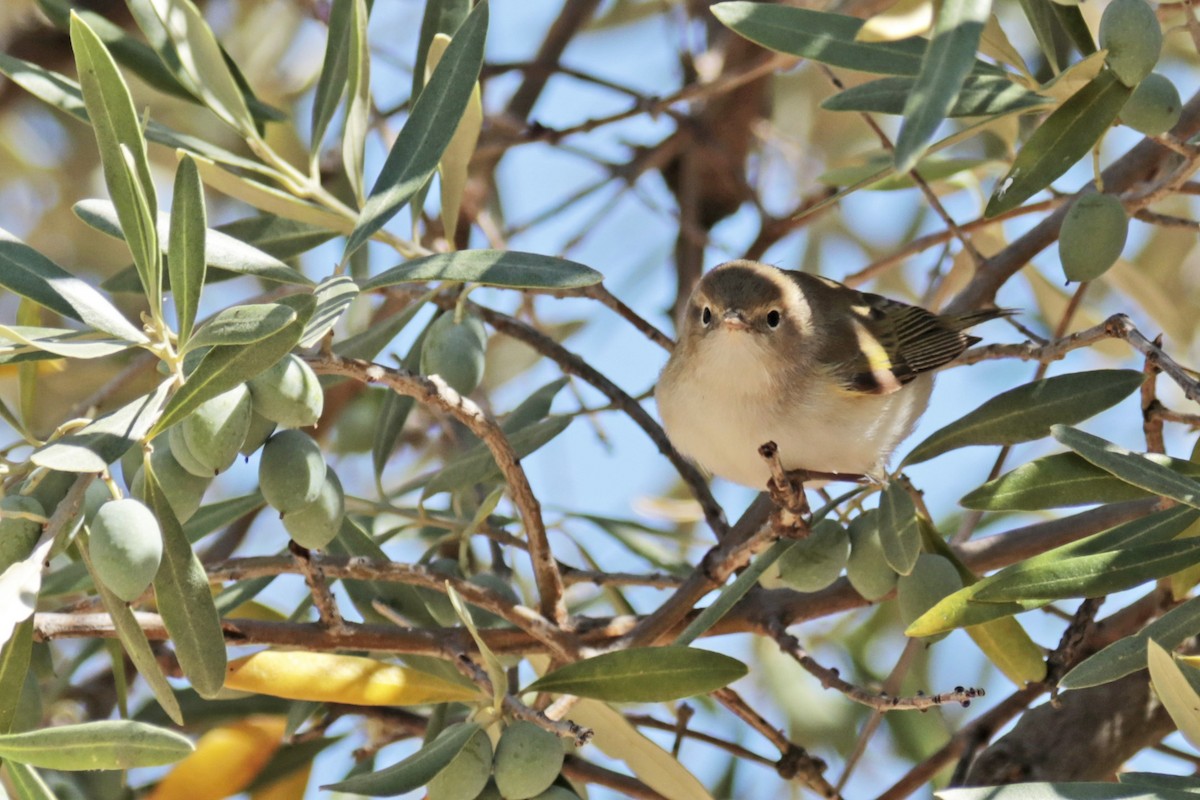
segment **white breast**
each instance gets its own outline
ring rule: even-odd
[[[769,470],[757,450],[766,441],[776,442],[784,468],[869,475],[882,479],[890,453],[910,432],[927,403],[933,378],[926,374],[889,395],[855,395],[833,387],[783,385],[785,376],[766,370],[757,336],[743,332],[713,331],[696,351],[687,371],[668,370],[661,380],[655,394],[666,431],[676,448],[714,474],[743,485],[762,489],[769,479]],[[716,374],[723,377],[718,381],[709,379]]]

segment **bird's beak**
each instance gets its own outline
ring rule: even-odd
[[[744,331],[749,329],[749,325],[742,313],[737,310],[726,310],[722,317],[722,326],[727,329],[737,331]]]

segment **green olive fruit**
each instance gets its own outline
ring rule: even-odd
[[[181,423],[183,438],[191,454],[203,465],[209,468],[209,477],[229,468],[235,461],[246,438],[250,423],[252,409],[250,392],[243,384],[206,401]]]
[[[1178,90],[1168,78],[1158,73],[1151,73],[1140,82],[1122,108],[1120,116],[1122,122],[1137,131],[1149,136],[1161,135],[1174,127],[1181,115],[1182,102]]]
[[[446,312],[432,322],[427,330],[421,352],[420,369],[424,375],[438,375],[452,388],[461,394],[468,394],[478,386],[483,376],[485,360],[486,333],[481,321],[471,315],[464,315],[462,322],[456,324],[453,312]]]
[[[848,579],[853,588],[864,598],[873,602],[885,596],[896,586],[898,575],[886,561],[878,531],[878,515],[874,512],[867,512],[853,520],[848,529],[850,549],[846,570]]]
[[[78,477],[77,473],[65,472],[54,470],[42,470],[36,472],[30,479],[22,483],[18,491],[38,501],[48,514],[52,514],[65,497],[68,491]],[[28,492],[24,490],[32,483],[32,487]]]
[[[15,513],[27,513],[45,517],[45,509],[34,497],[14,494],[9,494],[0,499],[0,574],[13,564],[29,557],[42,533],[42,525],[36,521],[8,515]]]
[[[1068,281],[1088,281],[1099,277],[1117,261],[1124,247],[1128,230],[1128,218],[1120,201],[1114,195],[1093,193],[1078,198],[1065,215],[1059,234],[1058,249],[1064,273]]]
[[[338,477],[332,468],[326,467],[326,473],[316,501],[284,515],[282,523],[293,540],[303,547],[310,549],[324,548],[339,532],[345,511],[345,501],[343,489]]]
[[[182,424],[178,424],[171,427],[167,433],[167,439],[168,445],[178,463],[191,474],[199,477],[210,478],[214,475],[213,471],[196,458],[188,446],[183,435]],[[129,479],[130,487],[137,468],[135,468]]]
[[[580,800],[578,795],[565,788],[558,786],[552,786],[535,796],[531,800]]]
[[[85,522],[90,523],[101,506],[113,498],[111,493],[106,484],[101,480],[97,479],[90,483],[86,489],[83,504],[83,516]],[[135,448],[140,453],[140,448]]]
[[[506,800],[528,800],[549,788],[561,770],[565,755],[556,735],[522,719],[513,723],[504,730],[496,747],[493,765],[496,785]]]
[[[1099,27],[1099,39],[1100,47],[1107,50],[1106,63],[1119,80],[1127,86],[1134,87],[1150,74],[1159,59],[1164,38],[1153,8],[1143,0],[1113,0],[1103,11]]]
[[[490,779],[493,754],[492,743],[485,729],[480,728],[467,741],[463,748],[427,785],[428,800],[471,800],[478,797]],[[457,727],[449,726],[441,735]]]
[[[520,599],[510,583],[499,575],[488,572],[475,574],[469,578],[469,582],[488,590],[513,604],[520,604]],[[491,612],[472,605],[472,615],[475,622],[479,627],[491,628],[503,626],[507,624],[502,618]]]
[[[171,509],[180,523],[186,522],[199,508],[212,478],[193,475],[181,466],[166,442],[156,446],[151,456],[152,469]],[[130,491],[133,496],[144,501],[148,500],[145,491],[145,470],[139,469],[135,475]]]
[[[942,599],[964,587],[963,580],[953,563],[942,555],[921,553],[910,575],[900,577],[897,584],[897,603],[902,621],[906,627],[917,619]]]
[[[138,500],[127,498],[102,505],[91,524],[89,545],[91,558],[97,579],[123,601],[132,602],[144,592],[156,575],[161,559],[163,545],[162,534],[158,522],[151,510]]]
[[[259,474],[260,487],[264,497],[270,505],[284,515],[300,509],[316,500],[325,481],[326,466],[320,448],[312,438],[297,430],[289,429],[280,432],[271,437],[263,447],[260,459]]]
[[[822,520],[813,527],[808,537],[793,542],[789,548],[762,576],[761,581],[767,588],[790,588],[804,592],[817,591],[830,585],[841,573],[846,566],[850,551],[850,540],[846,531],[838,524],[830,520]]]
[[[247,433],[244,441],[239,450],[244,455],[248,457],[261,448],[274,432],[277,426],[275,421],[263,416],[256,411],[252,411]]]
[[[296,428],[312,426],[318,421],[323,409],[324,395],[317,376],[308,364],[296,356],[290,354],[249,382],[249,387],[254,399],[254,408],[257,413],[274,421],[284,428]]]
[[[494,780],[489,780],[483,789],[473,800],[505,800],[496,786]]]

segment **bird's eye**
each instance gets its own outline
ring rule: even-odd
[[[772,329],[778,328],[781,322],[781,313],[777,310],[773,309],[767,313],[766,319],[768,327]]]
[[[704,306],[701,314],[701,318],[702,324],[707,326],[711,321],[712,317],[712,313],[710,307]]]

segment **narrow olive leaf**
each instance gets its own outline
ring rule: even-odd
[[[71,274],[6,231],[0,229],[0,286],[16,294],[66,317],[74,319],[124,340],[137,343],[147,343],[147,337],[123,316],[111,302],[89,284]]]
[[[221,690],[225,678],[226,656],[223,634],[206,573],[178,522],[162,487],[148,459],[144,465],[146,501],[159,521],[163,537],[162,561],[153,582],[158,609],[172,641],[182,671],[198,694],[205,698],[213,698]]]
[[[469,722],[452,728],[407,758],[391,766],[375,772],[357,775],[340,782],[321,786],[320,789],[370,796],[393,796],[406,793],[425,785],[447,766],[463,749],[467,743],[482,727],[477,723]]]
[[[962,417],[930,435],[907,456],[904,463],[918,463],[959,447],[975,445],[1010,445],[1045,437],[1052,425],[1059,423],[1072,424],[1082,421],[1116,404],[1134,392],[1144,381],[1143,372],[1130,370],[1097,370],[1057,376],[1032,382],[1001,393]]]
[[[154,309],[161,306],[161,263],[157,256],[158,246],[152,220],[143,219],[147,205],[152,214],[157,204],[155,188],[150,172],[142,128],[127,87],[111,56],[98,36],[77,15],[71,18],[70,35],[80,78],[82,95],[99,147],[106,184],[124,231],[147,298]],[[131,169],[121,148],[128,153],[132,163]]]
[[[976,61],[976,54],[982,33],[991,11],[991,0],[945,0],[938,7],[931,38],[911,92],[905,104],[904,119],[895,144],[895,161],[897,172],[909,172],[925,152],[937,129],[948,115]]]
[[[423,496],[428,497],[444,491],[452,491],[477,484],[499,479],[502,474],[491,453],[484,445],[480,444],[461,456],[450,461],[425,484]],[[509,435],[508,439],[518,458],[524,458],[539,449],[557,436],[569,426],[574,418],[567,416],[554,416]],[[419,488],[414,485],[406,485],[405,490]]]
[[[218,41],[202,15],[190,0],[149,0],[173,46],[178,57],[178,64],[189,85],[194,88],[203,102],[220,118],[244,136],[256,135],[255,123],[242,92],[225,58]]]
[[[329,10],[327,39],[323,63],[316,87],[311,115],[311,158],[316,159],[321,151],[327,129],[337,111],[346,86],[351,20],[357,0],[333,0]]]
[[[71,329],[0,325],[0,354],[14,356],[35,350],[67,358],[89,359],[102,357],[126,350],[134,346],[131,342],[104,336],[98,332],[80,331]],[[5,339],[12,344],[5,344]]]
[[[609,702],[652,702],[669,701],[706,693],[725,686],[749,673],[745,664],[721,653],[688,647],[671,645],[662,647],[629,649],[610,652],[572,663],[544,675],[521,691],[537,691],[586,697]]]
[[[1116,119],[1133,90],[1121,83],[1111,71],[1105,70],[1048,116],[1030,137],[1017,155],[1008,173],[997,185],[985,210],[985,216],[990,218],[1015,208],[1058,178],[1069,168],[1087,155]]]
[[[139,722],[126,720],[91,722],[43,728],[33,731],[0,735],[0,757],[37,767],[61,770],[120,770],[138,767],[159,766],[176,762],[195,749],[189,739],[176,732]]]
[[[291,259],[309,251],[335,237],[336,231],[269,214],[262,214],[239,219],[219,226],[216,230],[243,244],[248,244],[271,257],[281,260]]]
[[[1200,598],[1193,598],[1168,612],[1137,633],[1114,642],[1098,652],[1093,654],[1073,668],[1059,683],[1061,689],[1080,689],[1105,684],[1119,679],[1144,668],[1147,660],[1148,641],[1152,640],[1168,650],[1172,650],[1200,632]]]
[[[205,229],[204,234],[205,265],[226,271],[225,278],[248,275],[267,281],[312,286],[313,282],[295,269],[280,260],[299,253],[271,253],[257,247],[255,242],[241,241],[237,236],[229,234],[229,225],[219,229]],[[112,204],[105,200],[90,199],[77,202],[72,210],[85,223],[99,231],[115,238],[124,238]],[[101,286],[111,291],[138,291],[139,285],[135,268],[129,268],[106,280]],[[164,254],[170,253],[168,243],[171,237],[171,217],[161,213],[157,216],[158,238]],[[320,244],[337,234],[324,232],[312,245]],[[176,271],[169,260],[168,278]],[[268,218],[292,225],[298,224],[272,217]],[[192,157],[185,154],[180,157],[194,163]]]
[[[1131,546],[1154,544],[1171,540],[1200,518],[1200,511],[1184,506],[1175,506],[1122,524],[1101,532],[1033,556],[1018,565],[1011,565],[944,598],[911,624],[905,632],[910,636],[928,636],[1041,607],[1047,604],[1048,600],[1028,600],[1011,603],[976,602],[976,594],[1018,568],[1057,563],[1064,559],[1112,551]]]
[[[853,17],[801,8],[739,1],[717,3],[710,8],[717,19],[743,37],[772,50],[836,66],[863,72],[915,76],[919,73],[927,45],[926,40],[916,37],[890,42],[862,42],[855,39],[865,21]],[[1003,70],[979,61],[973,61],[973,68],[979,72],[1002,74]]]
[[[892,481],[882,494],[879,506],[879,533],[885,559],[890,567],[902,575],[910,574],[921,551],[921,538],[915,507],[911,498],[901,481]]]
[[[582,288],[600,283],[604,278],[599,272],[579,263],[559,258],[517,251],[483,250],[469,250],[432,255],[413,260],[388,270],[368,280],[362,287],[364,292],[406,283],[440,280],[471,282],[507,288],[564,290]]]
[[[259,374],[292,350],[298,342],[304,326],[315,308],[315,300],[311,294],[285,296],[279,302],[295,311],[295,317],[251,345],[231,345],[214,347],[206,353],[187,380],[170,399],[150,434],[151,439],[184,418],[203,402],[231,389]]]
[[[1047,105],[1052,101],[1027,89],[1004,76],[986,75],[968,75],[946,117],[987,116],[1023,110],[1034,110]],[[886,77],[854,86],[830,97],[821,103],[822,108],[832,111],[849,111],[903,115],[907,100],[913,90],[915,79],[911,77]]]
[[[1020,7],[1032,30],[1043,54],[1056,75],[1067,68],[1070,54],[1070,47],[1059,34],[1060,26],[1046,3],[1036,0],[1019,0]]]
[[[488,18],[488,3],[480,2],[458,30],[426,87],[414,104],[410,116],[397,137],[346,245],[342,259],[346,259],[387,223],[432,176],[468,105],[481,69]]]
[[[1068,797],[1072,800],[1195,800],[1195,795],[1187,792],[1166,790],[1148,792],[1142,787],[1115,783],[1063,782],[1059,783],[1021,783],[1004,786],[949,789],[934,792],[934,796],[943,800],[1063,800]]]
[[[1152,638],[1147,644],[1147,662],[1152,686],[1180,732],[1193,748],[1200,748],[1200,697],[1171,654]]]
[[[1071,6],[1055,3],[1051,7],[1054,17],[1081,55],[1086,57],[1098,51],[1090,30],[1079,6]]]
[[[1053,437],[1090,462],[1128,483],[1157,495],[1167,497],[1196,508],[1200,508],[1200,483],[1161,464],[1143,454],[1134,452],[1080,430],[1064,425],[1054,425],[1051,430]]]
[[[333,352],[343,357],[363,359],[369,361],[374,359],[412,320],[423,307],[438,292],[436,288],[407,305],[404,309],[380,322],[371,324],[367,329],[356,335],[338,340],[333,346]]]
[[[1122,772],[1117,775],[1118,782],[1122,784],[1157,789],[1178,790],[1189,791],[1195,795],[1200,788],[1200,779],[1190,776],[1167,775],[1155,773],[1133,772]]]
[[[194,160],[185,154],[178,162],[174,187],[168,241],[168,267],[178,326],[177,333],[182,345],[190,338],[198,307],[207,265],[206,254],[207,218],[202,186]]]
[[[365,193],[364,163],[366,139],[370,129],[372,105],[370,90],[370,65],[371,55],[367,32],[369,9],[367,0],[355,0],[352,4],[348,43],[348,60],[346,80],[347,100],[342,141],[342,154],[345,173],[359,206],[363,204]]]
[[[456,239],[459,212],[467,182],[469,168],[483,124],[483,114],[480,88],[477,81],[467,106],[450,142],[441,159],[438,170],[440,178],[441,214],[445,238],[453,246]],[[438,34],[431,43],[427,57],[429,70],[435,68],[440,61],[451,38],[445,34]]]
[[[95,579],[90,556],[85,544],[79,548],[88,572],[93,575],[92,584],[112,622],[119,641],[137,671],[147,683],[155,699],[165,714],[177,725],[184,725],[184,718],[176,695],[163,673],[147,637],[129,605],[116,596],[100,580]]]
[[[296,310],[287,305],[276,303],[234,305],[217,313],[198,329],[186,349],[191,350],[212,346],[245,345],[260,341],[278,332],[297,319]]]
[[[976,593],[976,598],[983,602],[1056,599],[1086,597],[1097,597],[1120,591],[1163,577],[1200,562],[1200,537],[1155,544],[1134,546],[1123,550],[1064,559],[1060,561],[1029,566],[1022,564],[1013,565],[1004,576],[998,577]]]
[[[425,628],[437,625],[414,586],[393,582],[348,580],[341,582],[358,613],[368,622],[388,622],[374,607],[374,602],[379,601],[408,620],[416,627]],[[337,537],[327,545],[327,551],[335,555],[364,557],[370,559],[388,558],[386,554],[373,538],[347,517]]]
[[[1054,508],[1125,501],[1151,496],[1153,493],[1129,484],[1071,451],[1037,459],[982,485],[961,499],[960,504],[966,508],[980,510],[1009,510],[1032,511]],[[1148,460],[1182,475],[1200,477],[1200,464],[1148,452],[1144,457]]]
[[[101,472],[145,436],[163,408],[170,389],[170,381],[164,381],[154,391],[136,399],[117,410],[94,420],[85,426],[45,445],[32,454],[31,459],[35,464],[64,472],[88,473]]]
[[[308,322],[299,343],[301,347],[311,347],[321,340],[334,326],[359,293],[359,289],[352,278],[334,275],[324,280],[313,290],[317,303],[315,312]]]
[[[408,417],[415,404],[414,398],[389,391],[385,396],[379,415],[378,433],[372,445],[372,461],[377,484],[381,485],[382,473],[394,449]],[[420,361],[428,326],[425,326],[401,361],[402,368],[411,372],[419,372]]]
[[[8,733],[12,728],[18,709],[30,663],[32,648],[33,618],[28,618],[14,629],[13,635],[0,651],[0,733]]]
[[[349,234],[354,228],[354,221],[270,186],[224,169],[216,160],[195,153],[193,148],[187,148],[192,151],[202,178],[207,185],[235,199],[240,200],[261,211],[343,234]]]
[[[231,498],[206,505],[197,510],[183,526],[184,533],[189,542],[193,544],[204,536],[228,525],[238,519],[263,506],[266,502],[257,490],[248,495]]]
[[[5,767],[16,794],[16,800],[58,800],[58,798],[34,768],[28,765],[13,761],[9,761]]]
[[[998,669],[1018,687],[1023,687],[1028,683],[1039,682],[1045,678],[1047,667],[1043,649],[1034,642],[1017,620],[1010,617],[965,628],[968,634],[979,648]]]
[[[439,33],[452,36],[467,17],[471,9],[471,0],[429,0],[425,5],[424,13],[418,39],[418,44],[415,64],[413,70],[411,97],[415,98],[420,95],[425,86],[427,75],[426,63],[432,40]]]

